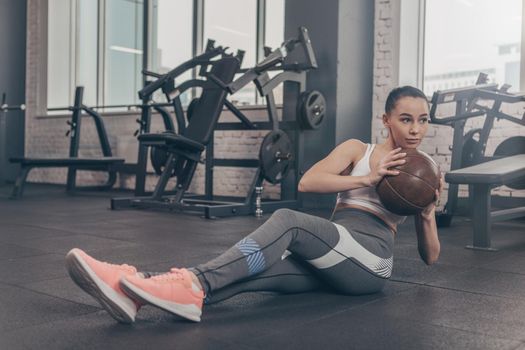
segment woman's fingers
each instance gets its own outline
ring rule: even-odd
[[[393,155],[392,155],[391,159],[397,159],[406,157],[407,153],[403,152],[401,153],[397,153]]]
[[[389,152],[389,154],[394,154],[400,152],[402,148],[401,147],[397,147],[399,148],[396,148]]]
[[[405,159],[407,153],[403,152],[399,152],[403,149],[399,147],[391,151],[380,161],[378,169],[376,170],[379,177],[382,177],[388,175],[392,176],[399,175],[399,171],[391,168],[407,163]]]
[[[406,163],[406,160],[404,159],[399,159],[401,160],[396,160],[385,163],[385,166],[388,168],[395,167],[393,166],[401,165]]]
[[[390,175],[394,176],[399,175],[400,172],[396,170],[387,170],[386,174],[389,175]]]

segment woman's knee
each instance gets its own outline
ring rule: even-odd
[[[293,210],[286,208],[280,208],[273,213],[271,217],[272,219],[277,220],[283,221],[288,223],[292,222],[296,222],[296,216],[297,212]]]
[[[281,209],[277,209],[272,215],[273,216],[278,216],[287,217],[293,215],[297,212],[291,209],[285,208],[279,208]]]

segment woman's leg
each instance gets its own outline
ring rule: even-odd
[[[367,293],[380,290],[384,283],[384,279],[390,276],[392,257],[391,250],[377,243],[377,238],[360,235],[358,232],[351,234],[342,226],[322,218],[287,209],[279,209],[265,223],[220,256],[204,264],[189,269],[196,275],[208,296],[213,300],[213,294],[228,285],[257,275],[270,268],[279,261],[286,250],[290,251],[296,259],[307,262],[317,269],[319,275],[332,287],[344,293],[356,294]],[[373,222],[369,223],[370,229],[376,229]]]
[[[241,293],[247,292],[266,291],[286,294],[301,293],[323,289],[324,284],[321,281],[314,273],[313,269],[305,263],[294,259],[290,254],[283,259],[259,274],[237,281],[217,290],[211,295],[207,296],[205,300],[205,304],[211,304],[219,302]]]

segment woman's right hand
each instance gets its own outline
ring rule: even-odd
[[[390,169],[394,167],[403,164],[407,161],[403,158],[406,156],[406,153],[401,153],[401,148],[397,148],[387,153],[382,159],[381,159],[376,167],[372,167],[371,171],[368,176],[370,181],[370,186],[374,186],[378,184],[384,176],[389,175],[395,176],[399,174],[399,171]]]

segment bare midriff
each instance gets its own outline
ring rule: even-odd
[[[348,208],[352,208],[361,210],[369,213],[372,214],[378,218],[391,230],[394,235],[397,233],[397,226],[389,224],[383,215],[374,211],[370,209],[357,204],[349,204],[340,202],[339,204],[338,202],[334,210],[334,211],[338,211],[339,209]]]

